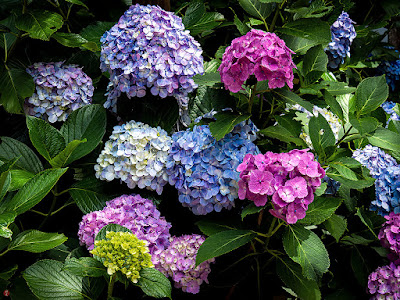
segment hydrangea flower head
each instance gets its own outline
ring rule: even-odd
[[[106,207],[100,211],[95,211],[85,215],[79,225],[79,229],[78,234],[81,245],[85,245],[89,250],[93,250],[95,237],[100,230],[105,226],[112,223],[123,226],[131,230],[139,239],[147,241],[150,252],[150,254],[158,253],[169,245],[169,241],[170,235],[169,231],[171,224],[166,221],[164,217],[161,217],[159,212],[151,200],[143,198],[139,195],[123,195],[106,203]]]
[[[210,264],[216,260],[214,258],[204,261],[196,267],[195,265],[196,257],[198,250],[205,239],[202,235],[193,234],[191,235],[185,235],[178,237],[174,236],[170,238],[170,246],[155,257],[153,260],[155,267],[165,275],[171,277],[175,284],[173,285],[177,288],[181,288],[185,292],[195,294],[199,293],[200,289],[200,285],[204,282],[208,283],[208,275],[211,271]]]
[[[301,150],[294,149],[287,153],[277,153],[269,152],[257,155],[247,154],[242,162],[237,169],[240,173],[239,190],[238,194],[240,199],[248,199],[254,202],[255,206],[264,206],[268,200],[268,196],[272,196],[271,200],[273,204],[273,209],[269,211],[274,216],[282,219],[290,224],[296,223],[298,219],[304,218],[309,204],[314,200],[314,193],[321,184],[321,180],[325,176],[325,172],[318,162],[314,160],[314,155],[307,150],[309,149]]]
[[[156,190],[159,195],[168,181],[165,171],[165,166],[167,158],[171,145],[171,139],[167,134],[167,132],[159,127],[155,128],[140,122],[131,121],[120,126],[115,126],[109,141],[105,142],[105,147],[100,154],[95,165],[96,177],[102,180],[110,181],[114,179],[119,179],[133,189],[137,186],[142,189]]]
[[[236,169],[239,164],[243,159],[246,153],[257,153],[258,150],[251,140],[253,136],[252,126],[249,126],[244,122],[237,125],[232,132],[227,134],[224,138],[219,141],[215,140],[211,133],[208,125],[195,125],[192,130],[190,129],[173,134],[172,139],[173,140],[166,166],[169,179],[169,183],[177,188],[179,195],[179,200],[183,206],[190,208],[195,215],[204,215],[213,211],[220,212],[222,208],[231,209],[234,205],[234,201],[237,197],[239,174]]]
[[[149,89],[151,94],[163,98],[174,95],[181,107],[186,108],[188,103],[187,95],[197,87],[192,78],[194,75],[203,73],[203,64],[202,51],[200,45],[189,33],[185,28],[180,17],[176,16],[171,12],[167,12],[156,6],[136,4],[130,7],[113,27],[102,36],[101,40],[102,44],[101,55],[101,71],[109,71],[110,79],[105,106],[116,112],[117,99],[121,93],[126,93],[128,98],[137,97],[144,97]]]
[[[115,232],[111,231],[106,233],[106,238],[104,239],[95,241],[94,248],[91,252],[94,256],[101,260],[105,267],[107,267],[107,274],[112,275],[118,271],[120,271],[130,279],[133,283],[137,283],[140,277],[139,273],[141,269],[145,268],[154,267],[149,253],[149,249],[147,246],[147,242],[139,239],[134,234],[127,232]]]
[[[400,214],[395,214],[394,212],[390,212],[389,215],[384,216],[386,220],[381,229],[378,236],[383,247],[387,248],[391,251],[391,255],[388,257],[396,263],[396,264],[400,264]]]
[[[353,24],[356,23],[351,20],[347,12],[342,12],[336,21],[332,24],[331,29],[331,41],[328,47],[328,57],[329,61],[328,66],[332,68],[337,68],[340,64],[344,63],[344,59],[346,56],[350,57],[350,46],[356,36],[356,32]]]
[[[234,39],[229,47],[227,47],[223,55],[222,62],[218,70],[221,76],[221,80],[224,84],[225,88],[235,93],[242,89],[242,85],[253,73],[258,81],[268,80],[268,85],[271,89],[284,87],[285,83],[291,88],[293,88],[293,68],[296,68],[291,56],[294,52],[286,46],[285,42],[273,33],[253,29],[245,35]]]
[[[377,74],[380,75],[385,74],[386,81],[389,86],[391,87],[392,91],[394,91],[396,87],[396,85],[400,79],[400,59],[395,60],[387,61],[382,61],[379,65],[377,69]],[[391,49],[395,49],[392,47],[387,47],[387,48]],[[396,53],[399,50],[395,50]]]
[[[84,73],[81,68],[75,65],[64,65],[63,62],[52,62],[48,63],[38,62],[27,68],[27,72],[33,77],[35,85],[35,91],[30,98],[25,99],[24,106],[24,110],[26,114],[40,118],[52,123],[59,121],[65,121],[71,112],[83,106],[91,104],[94,89],[91,78]]]
[[[378,267],[375,271],[370,274],[368,278],[368,293],[372,295],[371,299],[375,300],[386,299],[400,299],[400,266],[396,266],[395,264],[391,263],[392,264],[381,267]]]
[[[388,115],[390,115],[389,120],[388,118],[388,122],[389,124],[390,120],[396,121],[400,121],[400,117],[394,110],[395,105],[397,104],[391,101],[385,101],[381,106]],[[400,74],[400,71],[399,72]]]

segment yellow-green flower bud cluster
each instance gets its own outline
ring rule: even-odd
[[[91,252],[94,256],[101,260],[107,269],[108,274],[111,275],[120,270],[129,279],[134,283],[136,283],[140,277],[139,273],[142,268],[155,267],[151,261],[151,255],[147,252],[149,252],[146,241],[140,240],[133,234],[128,232],[115,232],[111,231],[106,233],[106,239],[95,241],[94,248]]]

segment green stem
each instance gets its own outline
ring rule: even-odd
[[[280,11],[283,7],[284,3],[285,5],[286,0],[283,0],[283,1],[280,6],[278,6],[275,12],[275,14],[272,21],[270,28],[270,32],[273,32],[276,24],[277,19],[280,13]]]
[[[31,209],[30,211],[40,215],[43,216],[47,217],[47,214],[44,213],[36,210]]]
[[[112,297],[113,289],[116,278],[117,273],[114,273],[110,278],[109,285],[108,283],[107,299],[111,299]]]
[[[253,87],[251,91],[251,96],[250,94],[249,102],[248,113],[251,114],[253,103],[256,92],[257,82],[256,82]]]
[[[6,250],[1,253],[0,252],[0,257],[7,253],[8,251],[9,253],[9,249],[6,249]]]
[[[343,137],[337,142],[336,142],[335,146],[337,146],[346,138],[353,127],[354,126],[350,126],[348,130],[344,133]]]
[[[52,203],[46,217],[45,218],[39,226],[38,229],[39,230],[44,226],[48,219],[51,215],[54,209],[56,204],[57,198],[56,193],[57,195],[57,185],[55,185],[53,193],[54,194]]]
[[[260,106],[259,115],[259,119],[263,118],[262,117],[263,111],[263,104],[264,102],[263,95],[260,95]]]

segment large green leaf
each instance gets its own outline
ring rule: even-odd
[[[227,223],[227,222],[222,220],[218,221],[205,220],[201,220],[197,222],[196,223],[202,233],[208,236],[210,236],[222,231],[233,230],[235,229],[232,225]]]
[[[298,220],[298,224],[312,225],[316,225],[320,224],[332,216],[332,215],[340,205],[342,203],[342,199],[330,197],[316,197],[313,202],[309,204],[307,212],[305,218]]]
[[[356,181],[358,180],[358,178],[355,172],[345,164],[344,164],[340,162],[333,162],[328,165],[338,171],[341,176],[346,179]]]
[[[97,260],[91,257],[80,257],[79,259],[72,257],[73,258],[66,259],[64,269],[65,270],[75,275],[87,277],[100,277],[106,275],[107,271],[103,264]]]
[[[235,126],[241,122],[246,120],[250,118],[250,114],[238,115],[228,112],[220,112],[215,115],[216,121],[209,124],[209,127],[212,134],[214,138],[218,141],[224,138],[224,136],[233,130],[234,126]]]
[[[20,68],[4,67],[6,68],[0,68],[0,104],[4,107],[7,112],[12,113],[22,113],[22,103],[25,98],[32,96],[34,91],[35,87],[32,76],[29,75],[24,69]]]
[[[349,114],[349,120],[352,126],[357,129],[360,134],[360,135],[364,136],[364,135],[373,131],[378,127],[379,123],[377,119],[373,117],[365,117],[357,119],[353,114]]]
[[[301,106],[311,113],[313,113],[313,104],[304,100],[296,94],[295,93],[285,89],[278,89],[274,91],[276,93],[286,102],[292,105],[300,104]]]
[[[145,268],[140,270],[140,277],[138,281],[135,285],[139,286],[145,294],[151,297],[158,298],[164,298],[166,297],[171,299],[171,293],[172,289],[170,281],[161,272],[154,268]]]
[[[243,209],[241,213],[241,218],[242,220],[247,216],[249,215],[258,213],[262,211],[265,207],[261,206],[256,206],[253,202],[251,203],[245,207]]]
[[[69,33],[57,32],[51,35],[51,37],[61,44],[67,47],[81,47],[85,48],[94,52],[100,50],[97,45],[96,43],[89,41],[80,35],[75,33]]]
[[[18,17],[16,21],[16,27],[21,30],[27,32],[31,38],[44,40],[48,41],[53,33],[62,27],[63,23],[63,17],[57,13],[52,12],[44,10],[28,10],[28,12]]]
[[[321,45],[313,47],[309,49],[304,57],[303,64],[303,73],[306,79],[306,83],[311,83],[319,79],[322,74],[327,71],[328,57]]]
[[[11,183],[11,173],[8,171],[4,172],[0,175],[0,203],[8,191],[10,187]]]
[[[48,169],[41,172],[36,175],[25,184],[10,201],[6,204],[5,211],[10,212],[14,211],[18,214],[25,212],[34,206],[42,200],[50,191],[57,182],[62,175],[66,172],[67,168],[61,169]]]
[[[220,72],[213,72],[209,73],[206,73],[202,75],[199,74],[194,76],[193,79],[195,82],[197,84],[201,86],[212,86],[217,83],[220,83],[221,81],[221,77],[219,73]]]
[[[65,142],[64,138],[58,130],[45,121],[41,119],[29,116],[27,116],[26,119],[27,126],[29,130],[29,135],[32,143],[37,150],[45,159],[49,161],[53,158],[65,148]]]
[[[8,247],[7,251],[16,250],[26,251],[34,253],[40,253],[51,249],[62,244],[67,241],[67,237],[63,234],[42,232],[37,230],[26,230],[17,235],[17,236],[11,243]]]
[[[370,77],[365,79],[358,85],[355,96],[354,103],[357,116],[367,114],[373,111],[379,107],[387,99],[389,92],[388,86],[385,79],[384,75],[377,77]]]
[[[100,105],[87,105],[71,113],[66,121],[62,126],[60,130],[61,133],[64,137],[67,144],[75,140],[82,140],[86,138],[87,142],[79,145],[67,160],[66,165],[92,152],[98,145],[104,136],[106,124],[106,113],[104,108]]]
[[[269,3],[261,3],[261,1],[255,0],[239,0],[239,3],[246,12],[252,16],[262,20],[265,22],[265,19],[271,14],[273,10],[273,6]]]
[[[303,38],[296,36],[288,35],[284,34],[280,34],[280,37],[285,41],[286,45],[298,55],[303,55],[311,48],[319,44],[317,41],[314,41],[309,39]]]
[[[318,236],[310,230],[306,229],[299,225],[294,225],[292,226],[288,226],[283,237],[283,245],[286,252],[291,259],[301,265],[303,270],[303,274],[307,279],[317,280],[317,278],[327,271],[330,265],[328,253],[324,245]]]
[[[305,144],[304,143],[302,139],[298,137],[299,135],[295,136],[288,130],[284,127],[278,124],[278,125],[268,127],[259,131],[260,134],[263,134],[271,138],[273,138],[277,139],[286,143],[293,143],[297,145],[297,146],[301,146]]]
[[[73,154],[75,149],[81,144],[86,142],[86,138],[82,140],[74,140],[69,143],[68,144],[64,149],[49,161],[53,168],[58,168],[66,166],[67,163],[69,159]]]
[[[218,26],[224,19],[223,15],[217,12],[206,12],[206,9],[204,3],[197,1],[192,1],[189,5],[186,11],[185,15],[183,19],[183,23],[186,29],[190,31],[193,36],[201,33],[205,31],[211,30]]]
[[[64,0],[67,2],[77,5],[85,7],[87,9],[89,9],[86,4],[79,0]]]
[[[88,281],[84,281],[82,276],[77,276],[66,270],[63,270],[63,263],[55,260],[42,260],[35,263],[29,267],[23,272],[23,276],[31,290],[39,299],[48,300],[57,300],[61,299],[76,300],[90,299],[89,294],[90,294],[89,290]]]
[[[29,180],[35,176],[36,175],[32,173],[25,170],[21,170],[17,169],[19,170],[10,170],[11,178],[11,183],[9,189],[9,191],[14,191],[19,189],[23,187]],[[1,196],[0,198],[1,200]]]
[[[0,159],[3,160],[8,160],[8,161],[13,159],[18,158],[15,164],[16,167],[20,168],[33,173],[37,173],[43,170],[43,167],[41,162],[37,156],[28,146],[21,142],[17,140],[13,139],[9,137],[1,137],[0,152]]]
[[[343,121],[345,120],[343,110],[341,106],[335,97],[327,91],[325,91],[324,94],[324,98],[325,102],[329,105],[330,109],[335,115],[339,117],[339,119]]]
[[[276,31],[289,35],[311,40],[319,44],[322,44],[323,47],[328,44],[331,40],[331,35],[330,28],[329,24],[323,21],[314,19],[300,19],[295,21],[285,23],[282,28],[277,28]]]
[[[316,152],[320,155],[325,153],[325,148],[335,145],[336,140],[332,130],[329,124],[325,118],[320,114],[316,117],[311,117],[309,123],[309,134],[314,148]]]
[[[374,236],[378,240],[378,236],[374,230],[375,227],[379,226],[385,222],[384,218],[376,214],[369,211],[367,211],[362,208],[357,208],[356,214],[364,224]],[[374,223],[373,221],[375,221],[375,225]]]
[[[311,300],[317,300],[321,299],[321,294],[318,285],[315,281],[308,279],[302,274],[302,270],[300,266],[287,258],[283,256],[283,258],[277,260],[276,271],[278,275],[285,284],[288,287],[293,290],[300,299]]]
[[[197,254],[196,259],[196,265],[198,265],[204,261],[224,254],[234,250],[246,244],[253,239],[256,235],[255,233],[249,230],[229,230],[217,233],[207,238],[200,247]]]
[[[394,151],[400,151],[400,134],[394,132],[384,128],[378,128],[372,136],[368,137],[368,141],[374,146]]]
[[[329,232],[336,240],[338,242],[346,230],[347,228],[347,221],[344,217],[339,215],[334,214],[322,224],[324,225],[324,226]]]

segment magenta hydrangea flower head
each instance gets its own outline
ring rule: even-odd
[[[218,70],[221,76],[221,81],[225,84],[225,88],[235,93],[242,89],[242,85],[251,75],[255,75],[257,81],[268,80],[268,84],[271,89],[284,87],[285,83],[291,88],[293,88],[293,68],[296,68],[291,55],[295,53],[286,46],[285,42],[273,33],[253,29],[245,35],[237,38],[232,41],[231,45],[227,47],[223,56],[221,65]]]
[[[76,65],[66,65],[62,62],[48,62],[50,63],[38,62],[27,68],[26,72],[33,77],[35,85],[35,91],[30,98],[25,99],[24,106],[25,114],[41,118],[51,123],[58,121],[65,121],[71,112],[83,106],[91,104],[94,89],[91,78],[87,75]]]
[[[171,277],[175,284],[173,285],[177,288],[181,288],[185,292],[195,294],[199,293],[200,289],[200,285],[204,282],[208,283],[208,275],[211,271],[210,266],[215,260],[214,258],[204,261],[196,267],[195,265],[196,257],[198,250],[205,239],[205,237],[195,234],[190,235],[185,235],[178,237],[174,236],[170,238],[170,243],[169,247],[153,257],[153,261],[155,268],[162,272],[165,275]]]
[[[367,292],[373,296],[369,299],[375,300],[386,299],[400,299],[400,266],[396,266],[393,262],[392,264],[381,267],[378,267],[375,271],[370,274],[368,278],[368,287]]]
[[[166,221],[165,217],[162,217],[157,209],[151,200],[143,198],[139,195],[123,195],[105,203],[106,207],[100,211],[95,211],[85,215],[79,225],[79,229],[78,234],[81,245],[85,245],[88,250],[94,249],[94,239],[98,232],[105,226],[109,224],[117,224],[125,227],[131,230],[139,239],[147,241],[151,255],[156,254],[168,247],[170,235],[169,231],[171,224]]]
[[[395,214],[394,212],[390,212],[388,215],[384,216],[386,220],[381,229],[378,236],[383,247],[384,247],[390,250],[388,257],[391,261],[394,261],[398,266],[400,263],[400,214]]]
[[[102,36],[101,40],[102,44],[101,55],[101,71],[109,71],[110,79],[105,106],[116,112],[117,98],[124,92],[128,98],[137,97],[144,97],[148,91],[163,98],[170,96],[176,97],[181,108],[187,108],[188,102],[187,95],[197,87],[192,78],[194,75],[203,73],[203,65],[202,50],[199,44],[184,27],[181,18],[156,6],[136,4],[130,7],[113,27]]]
[[[242,163],[236,168],[240,173],[240,179],[238,183],[239,188],[238,195],[240,199],[248,199],[254,202],[255,206],[264,206],[268,200],[268,196],[272,196],[271,200],[274,208],[270,210],[271,214],[286,221],[287,223],[292,224],[305,217],[308,206],[314,199],[314,192],[321,184],[321,180],[325,175],[325,171],[315,159],[313,154],[307,151],[309,149],[299,150],[295,149],[287,153],[275,153],[269,152],[257,155],[247,154]]]

